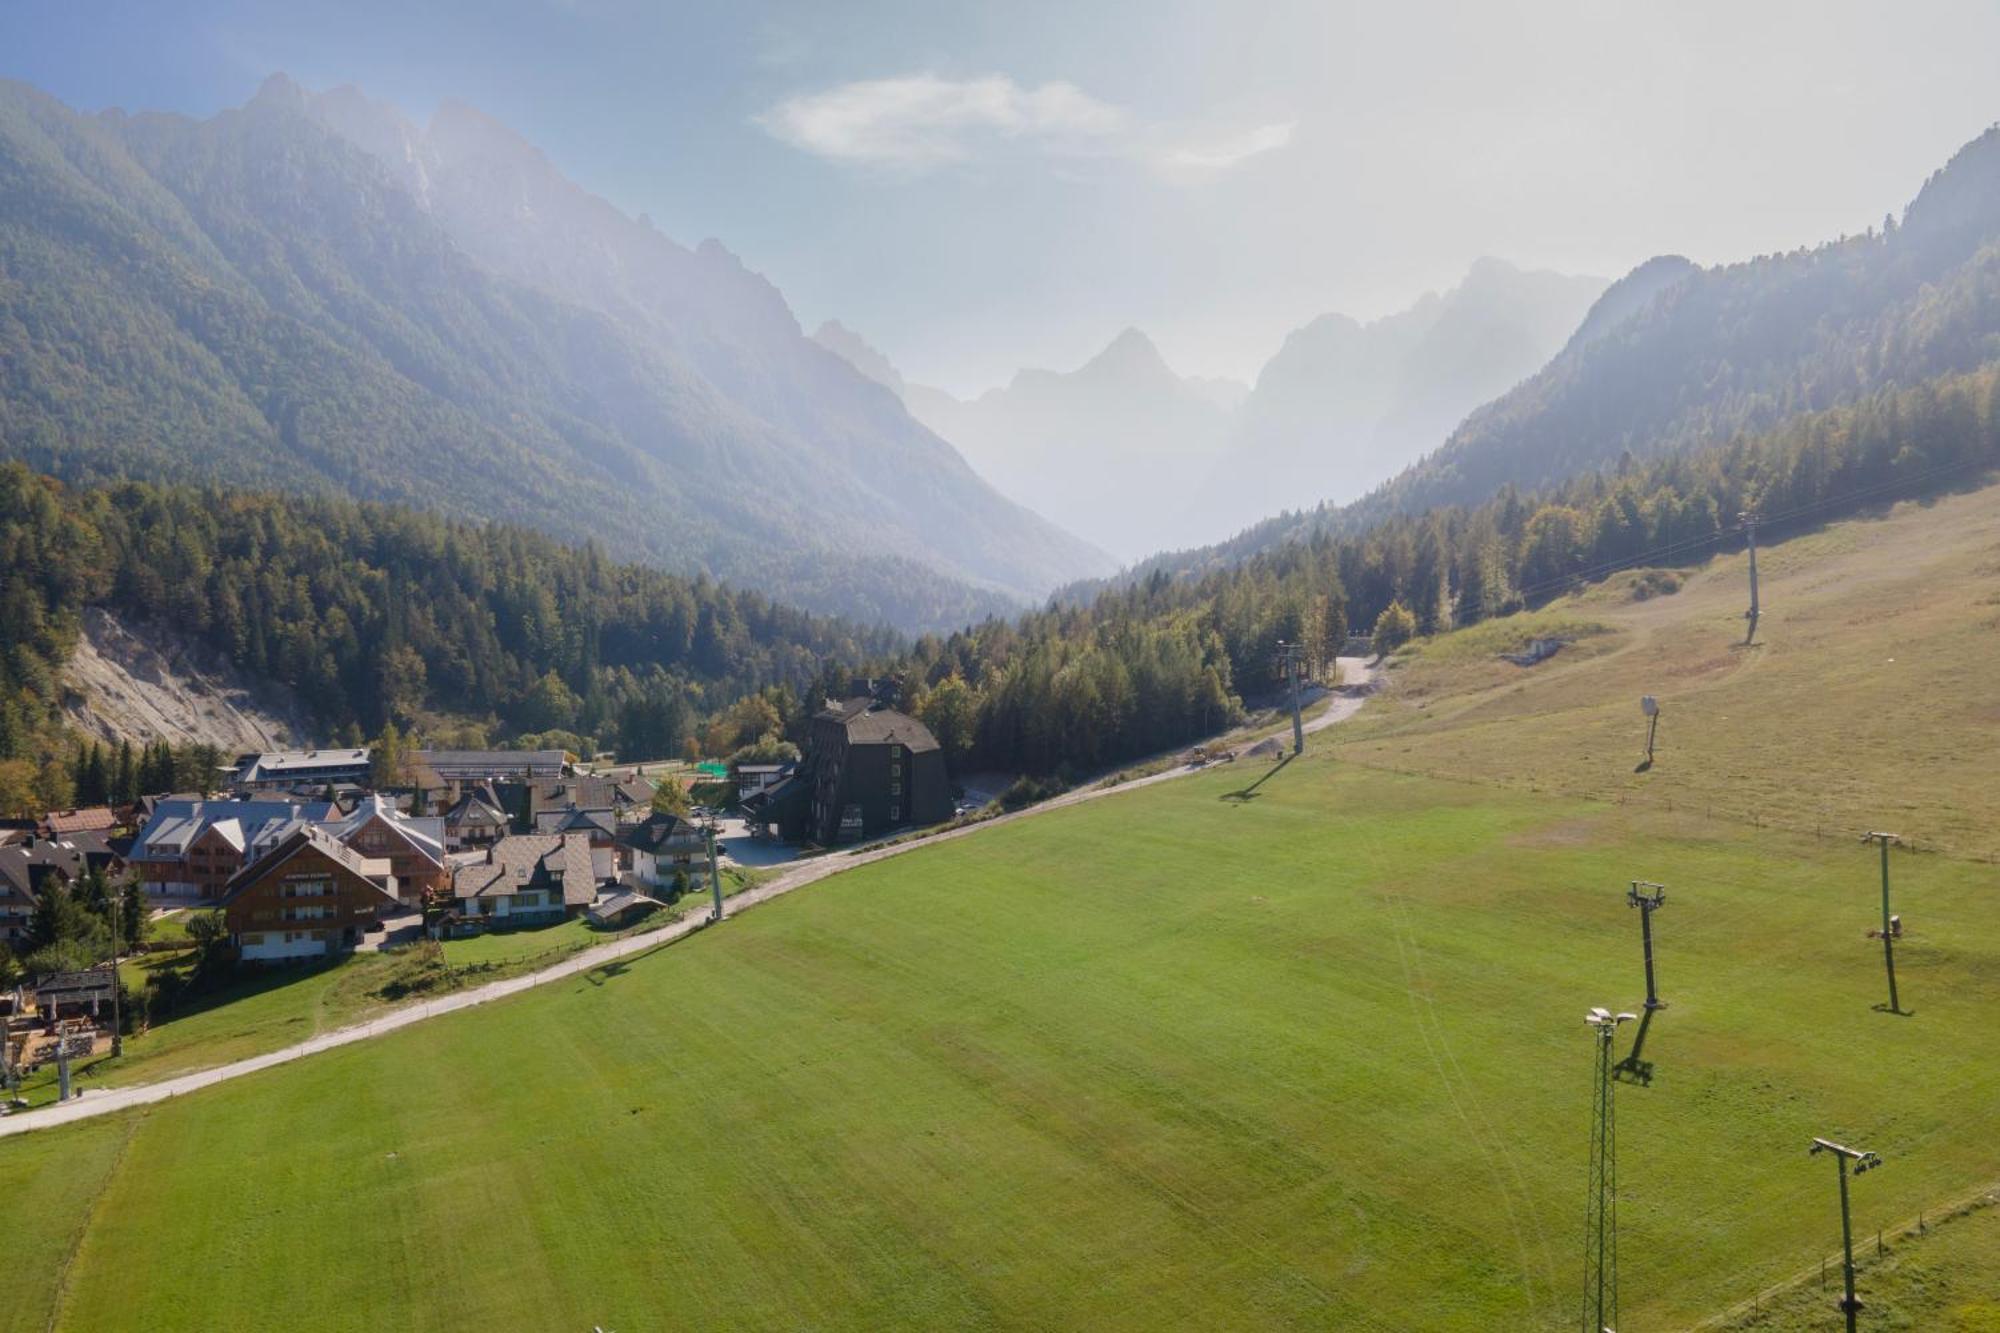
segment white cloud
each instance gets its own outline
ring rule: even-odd
[[[835,161],[919,168],[968,159],[980,143],[996,139],[1028,141],[1051,151],[1074,154],[1108,150],[1126,125],[1124,113],[1065,82],[1052,82],[1028,89],[999,74],[958,81],[923,75],[846,83],[822,92],[786,99],[756,119],[778,139]]]
[[[1284,148],[1288,145],[1296,126],[1296,121],[1265,125],[1222,140],[1185,144],[1167,150],[1160,155],[1160,163],[1167,168],[1200,171],[1223,171],[1234,167],[1247,159]]]
[[[954,81],[929,73],[884,79],[852,82],[786,99],[754,119],[762,128],[784,142],[835,162],[916,170],[967,161],[998,143],[1013,143],[1051,157],[1122,159],[1138,163],[1168,179],[1189,180],[1221,173],[1250,158],[1287,146],[1296,122],[1271,124],[1231,135],[1185,138],[1163,127],[1140,124],[1126,110],[1093,97],[1069,82],[1055,81],[1028,88],[1001,74]]]

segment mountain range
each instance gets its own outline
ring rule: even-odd
[[[1130,328],[1076,371],[1022,370],[1010,383],[967,401],[905,379],[883,354],[837,322],[824,325],[814,337],[900,396],[912,414],[954,445],[1003,492],[1126,560],[1227,534],[1301,502],[1353,500],[1442,442],[1468,412],[1534,373],[1563,345],[1605,285],[1601,279],[1529,271],[1486,257],[1450,292],[1428,294],[1406,310],[1368,323],[1329,313],[1292,332],[1251,387],[1178,375],[1143,332]]]
[[[569,182],[534,146],[474,109],[447,103],[423,128],[349,88],[315,95],[276,75],[245,106],[202,121],[166,114],[78,113],[20,83],[0,83],[0,452],[71,480],[219,481],[402,502],[464,518],[517,520],[568,540],[599,539],[616,554],[752,585],[804,606],[920,630],[1019,606],[1067,578],[1111,569],[1103,554],[998,494],[895,398],[803,334],[780,293],[714,240],[690,250]]]
[[[1354,504],[1307,507],[1276,515],[1222,543],[1154,557],[1127,575],[1211,569],[1319,532],[1358,533],[1389,519],[1475,503],[1508,487],[1532,493],[1594,469],[1731,442],[1880,397],[1890,413],[1910,410],[1891,391],[1913,391],[1918,402],[1944,403],[1934,385],[2000,361],[2000,125],[1968,143],[1929,177],[1899,218],[1890,212],[1878,229],[1709,268],[1672,254],[1648,260],[1605,290],[1558,353],[1528,379],[1471,413],[1439,448]],[[1966,434],[1970,425],[1912,420],[1911,436]],[[1912,443],[1905,465],[1922,470],[1921,447]]]

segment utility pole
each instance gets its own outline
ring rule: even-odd
[[[1883,944],[1889,995],[1889,1012],[1901,1014],[1894,967],[1893,944],[1901,923],[1891,914],[1889,852],[1891,845],[1902,843],[1898,834],[1871,830],[1863,835],[1862,841],[1879,843],[1880,849],[1881,879],[1881,925],[1879,934]]]
[[[1744,642],[1746,647],[1753,643],[1760,614],[1758,584],[1756,533],[1758,514],[1753,510],[1740,512],[1739,518],[1745,529],[1748,552],[1750,603],[1746,616],[1749,628]]]
[[[1858,1313],[1862,1307],[1856,1296],[1848,1180],[1849,1162],[1853,1162],[1853,1173],[1857,1175],[1883,1164],[1878,1155],[1872,1152],[1853,1149],[1826,1139],[1815,1137],[1808,1155],[1817,1155],[1822,1152],[1833,1153],[1837,1163],[1842,1224],[1844,1296],[1838,1307],[1844,1312],[1847,1333],[1855,1333]]]
[[[1628,890],[1628,905],[1641,911],[1643,950],[1647,996],[1644,1007],[1648,1012],[1666,1007],[1666,1003],[1658,998],[1655,979],[1653,940],[1650,922],[1653,912],[1663,906],[1665,898],[1664,885],[1645,881],[1632,881]]]
[[[1626,1012],[1615,1015],[1602,1007],[1590,1009],[1585,1019],[1598,1039],[1589,1171],[1589,1194],[1586,1218],[1586,1260],[1582,1327],[1585,1333],[1613,1333],[1617,1317],[1617,1288],[1615,1115],[1612,1049],[1616,1026],[1636,1017]]]
[[[1294,733],[1294,756],[1303,754],[1304,740],[1299,694],[1299,670],[1304,651],[1303,645],[1282,641],[1278,643],[1279,662],[1285,671],[1288,680]]]
[[[114,1030],[112,1042],[111,1055],[115,1058],[122,1055],[122,1018],[120,996],[119,958],[117,944],[117,931],[118,927],[114,927],[113,950],[111,964],[111,978],[114,1019]]]
[[[717,821],[711,816],[703,822],[709,866],[709,876],[713,902],[711,924],[723,920],[723,897],[720,883],[716,836],[718,829]]]

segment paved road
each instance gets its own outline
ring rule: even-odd
[[[594,947],[545,969],[397,1010],[379,1018],[337,1029],[274,1052],[152,1083],[88,1091],[69,1102],[0,1118],[0,1138],[163,1101],[324,1051],[380,1036],[446,1013],[472,1008],[665,946],[711,924],[699,911],[673,924]],[[1111,787],[1090,786],[1017,812],[898,844],[801,859],[777,878],[725,900],[725,918],[841,872],[1056,809],[1179,778],[1198,770],[1179,765],[1159,773]],[[1379,674],[1359,658],[1341,658],[1345,679],[1356,683],[1342,686],[1327,708],[1304,725],[1312,733],[1354,716],[1378,683]],[[1249,747],[1245,741],[1233,748],[1239,752]]]

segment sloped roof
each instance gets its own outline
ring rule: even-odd
[[[610,808],[590,809],[571,807],[567,809],[537,812],[536,821],[536,833],[557,833],[574,831],[615,837],[618,827],[615,813]]]
[[[452,884],[454,898],[503,897],[525,890],[561,888],[566,905],[586,905],[595,898],[597,882],[591,861],[588,832],[569,832],[558,834],[509,835],[493,845],[482,859],[455,869]]]
[[[639,851],[654,854],[673,845],[689,845],[690,841],[700,841],[703,836],[700,829],[690,821],[674,814],[656,811],[645,820],[622,831],[618,839],[620,845]]]
[[[157,802],[152,816],[134,844],[132,855],[136,859],[167,859],[180,857],[190,841],[212,822],[225,819],[236,820],[248,833],[247,843],[272,820],[319,822],[332,817],[335,807],[323,801],[299,802],[272,799],[243,801],[172,798]]]
[[[469,826],[503,826],[509,822],[508,816],[477,790],[467,790],[443,818],[447,828]]]
[[[866,707],[870,700],[851,700],[821,714],[843,724],[850,744],[899,744],[915,753],[939,749],[938,742],[922,722],[894,709]],[[849,708],[854,703],[865,705],[858,709]]]
[[[390,891],[374,880],[386,870],[386,863],[365,858],[330,834],[324,827],[316,824],[302,824],[289,834],[279,846],[264,856],[247,864],[230,878],[221,895],[221,901],[226,905],[257,880],[274,872],[299,852],[308,848],[318,851],[337,865],[370,884],[386,898],[396,901]]]
[[[442,866],[444,856],[444,820],[437,818],[414,817],[402,813],[391,800],[377,793],[371,793],[358,804],[354,811],[340,820],[329,822],[327,829],[344,842],[356,835],[370,822],[379,818],[396,830],[414,850]]]
[[[665,907],[664,903],[658,899],[637,891],[626,889],[602,898],[593,903],[588,910],[588,915],[595,921],[607,920],[637,906],[646,905],[654,907]]]
[[[9,895],[34,900],[33,881],[36,867],[49,867],[73,882],[86,872],[86,858],[82,851],[68,842],[37,838],[33,844],[15,843],[0,847],[0,881]]]
[[[49,812],[43,822],[52,834],[59,835],[76,832],[111,829],[117,825],[117,817],[109,806],[99,806]]]

